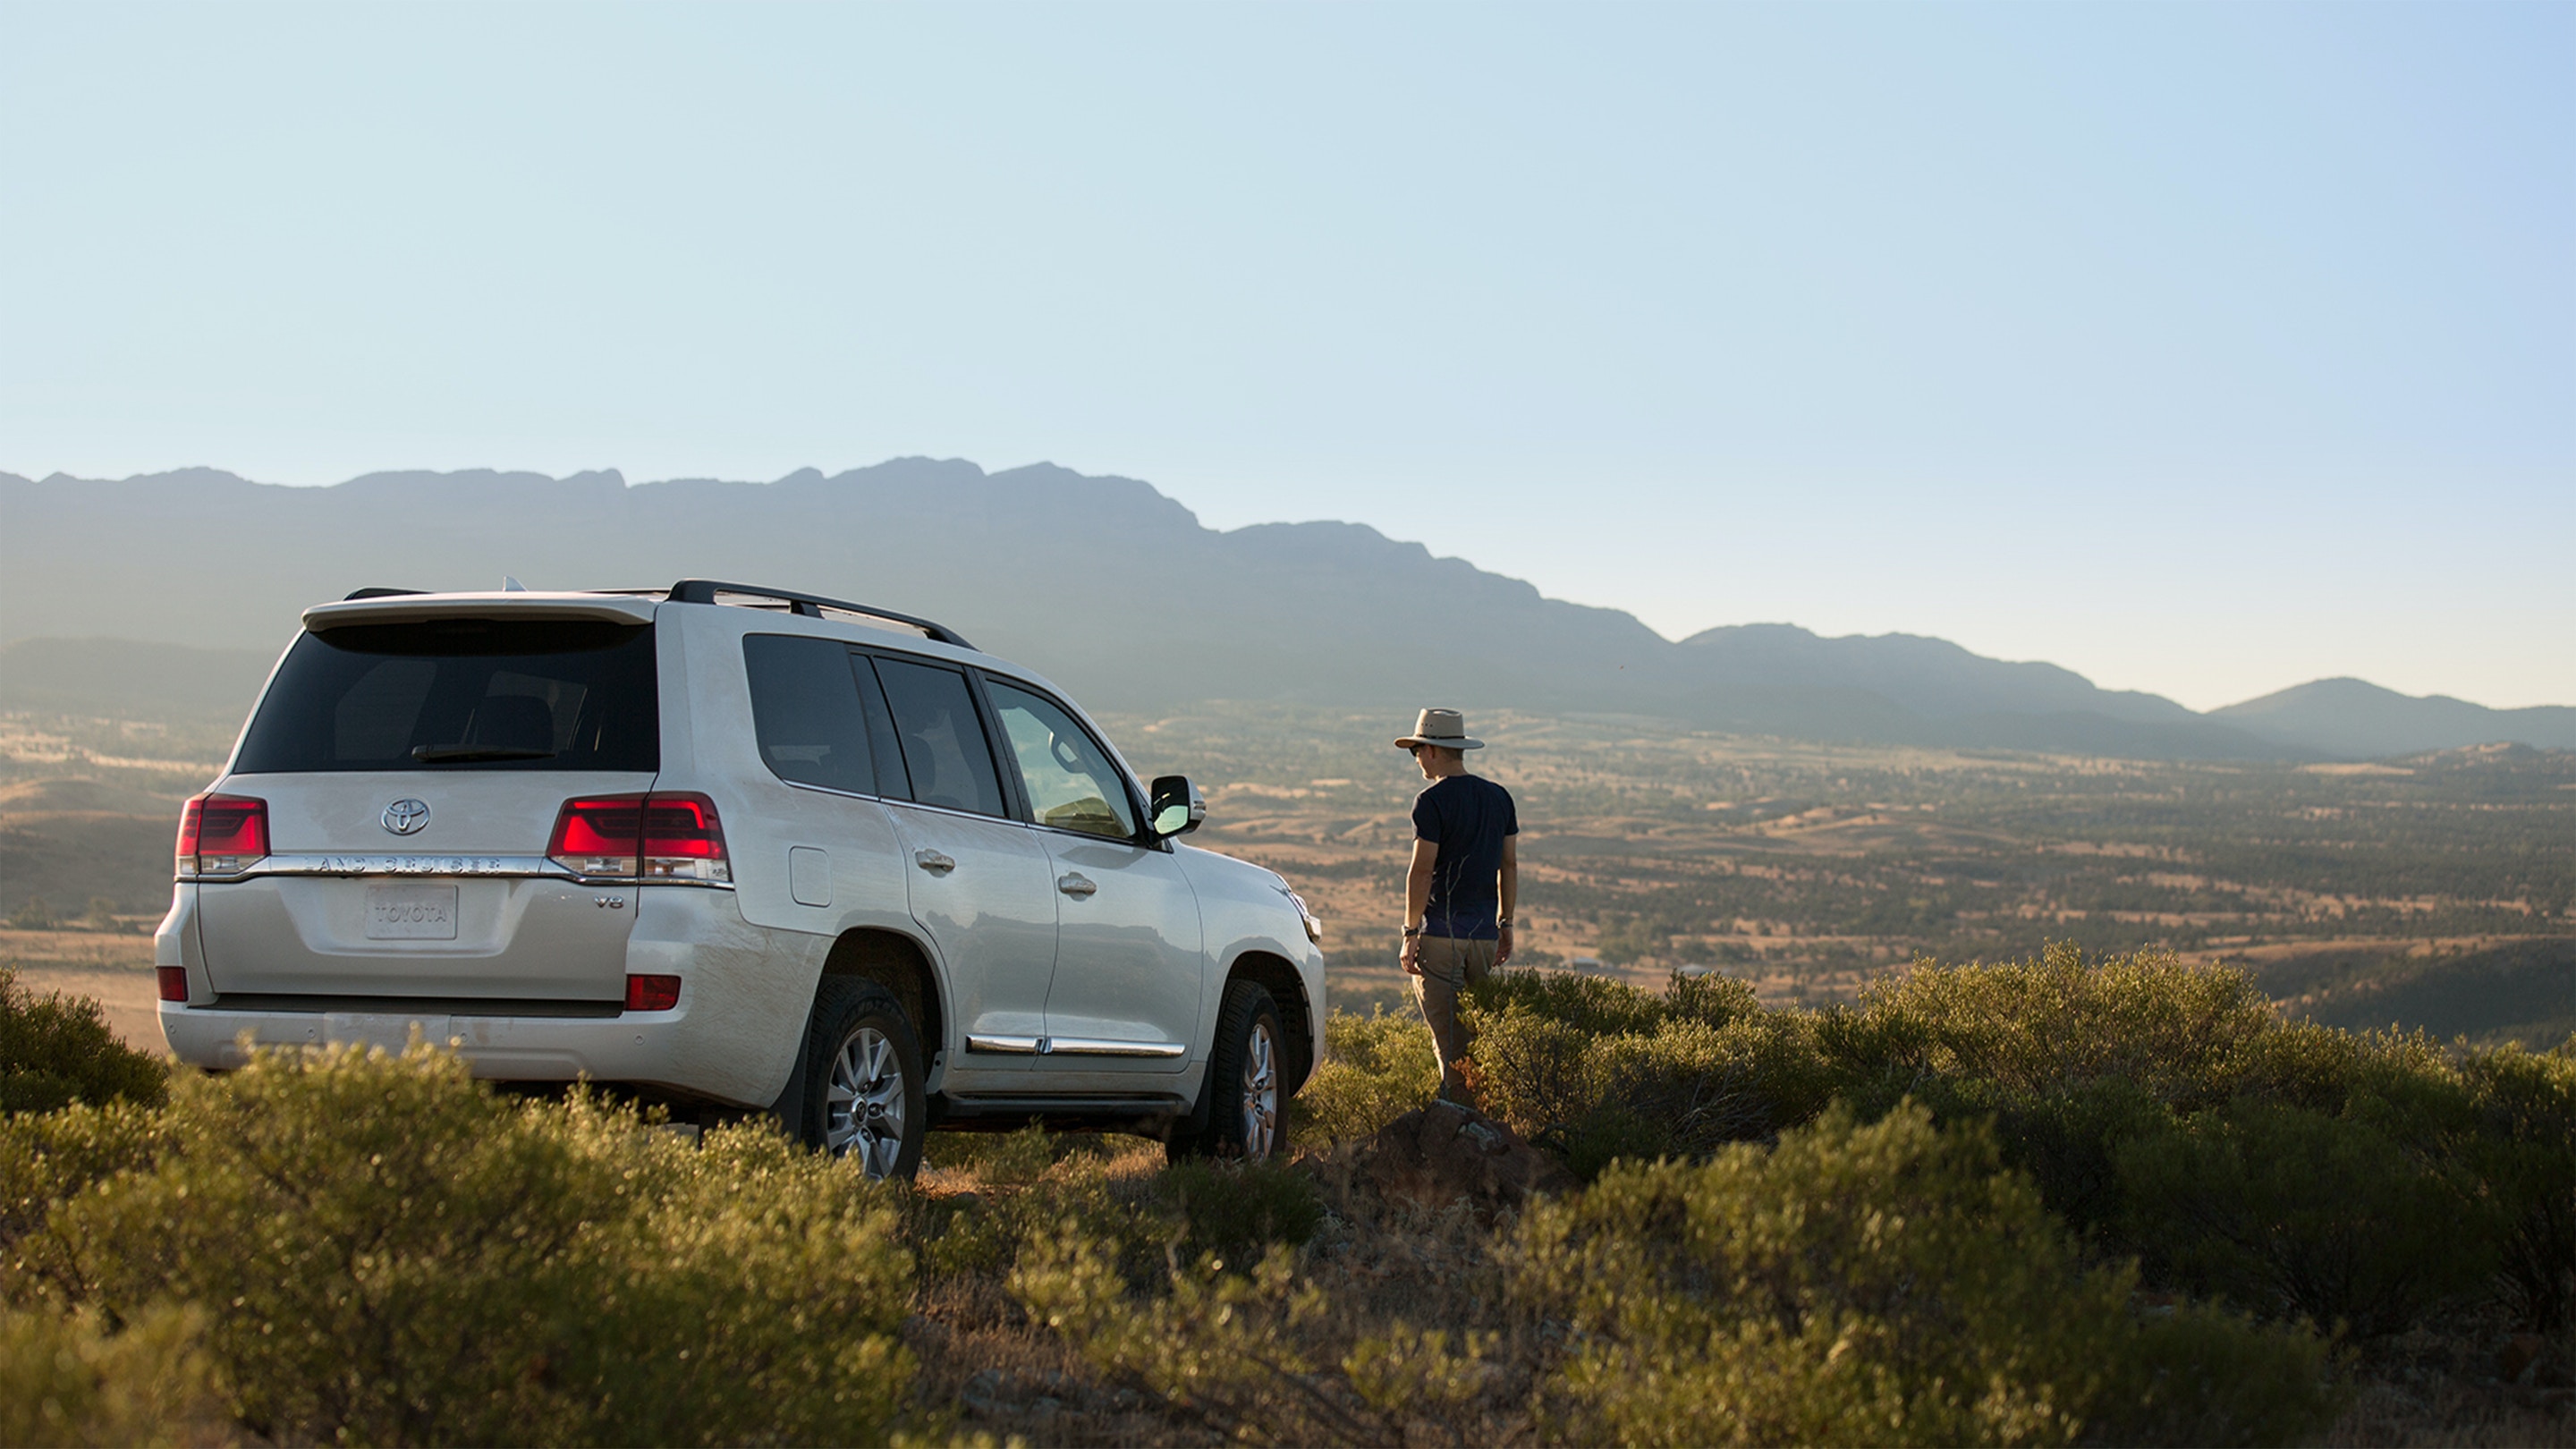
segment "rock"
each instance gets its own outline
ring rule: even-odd
[[[960,1390],[960,1402],[971,1412],[988,1417],[1004,1415],[1013,1411],[1017,1406],[1009,1391],[1014,1386],[1009,1376],[998,1370],[986,1369],[974,1374]]]
[[[1358,1162],[1365,1177],[1383,1194],[1435,1210],[1466,1197],[1486,1206],[1516,1206],[1534,1192],[1563,1192],[1575,1184],[1561,1165],[1504,1125],[1471,1108],[1437,1100],[1390,1123],[1361,1148]]]
[[[2500,1377],[2509,1383],[2530,1383],[2547,1355],[2549,1345],[2547,1339],[2537,1334],[2523,1333],[2510,1336],[2496,1352],[2496,1365]]]

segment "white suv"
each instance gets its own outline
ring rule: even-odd
[[[928,1130],[1049,1126],[1141,1132],[1183,1151],[1265,1158],[1283,1143],[1282,1109],[1317,1061],[1325,1002],[1319,926],[1277,874],[1174,842],[1203,818],[1202,796],[1180,775],[1143,787],[1096,727],[1058,691],[928,620],[806,595],[694,579],[653,592],[358,593],[308,610],[217,781],[185,808],[173,903],[155,938],[164,1035],[182,1061],[215,1069],[240,1063],[244,1044],[451,1042],[487,1079],[624,1083],[688,1116],[767,1110],[819,1148],[859,1154],[871,1176],[911,1174]]]

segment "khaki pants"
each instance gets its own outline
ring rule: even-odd
[[[1434,1037],[1441,1068],[1441,1097],[1466,1104],[1468,1095],[1457,1066],[1467,1055],[1472,1040],[1459,1011],[1459,996],[1465,989],[1486,979],[1493,970],[1497,942],[1426,935],[1420,938],[1421,974],[1412,981],[1422,1014]]]

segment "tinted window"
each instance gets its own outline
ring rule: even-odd
[[[425,769],[653,771],[658,768],[658,705],[653,634],[650,627],[599,621],[443,619],[393,624],[352,625],[304,635],[292,646],[246,733],[239,768],[249,773]]]
[[[836,641],[818,638],[752,634],[745,637],[743,645],[758,747],[764,763],[783,780],[860,793],[876,793],[877,785],[866,720],[848,649]]]
[[[894,722],[909,777],[911,798],[922,803],[998,816],[1006,814],[998,776],[964,675],[953,669],[882,658],[875,661]]]
[[[1138,830],[1122,772],[1108,760],[1104,750],[1051,700],[988,677],[986,690],[1011,746],[1037,823],[1119,839],[1134,839]]]

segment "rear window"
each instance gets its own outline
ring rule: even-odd
[[[344,627],[304,635],[293,645],[251,722],[237,768],[246,773],[435,769],[651,772],[658,768],[658,708],[653,634],[650,627],[605,621],[442,619]]]

